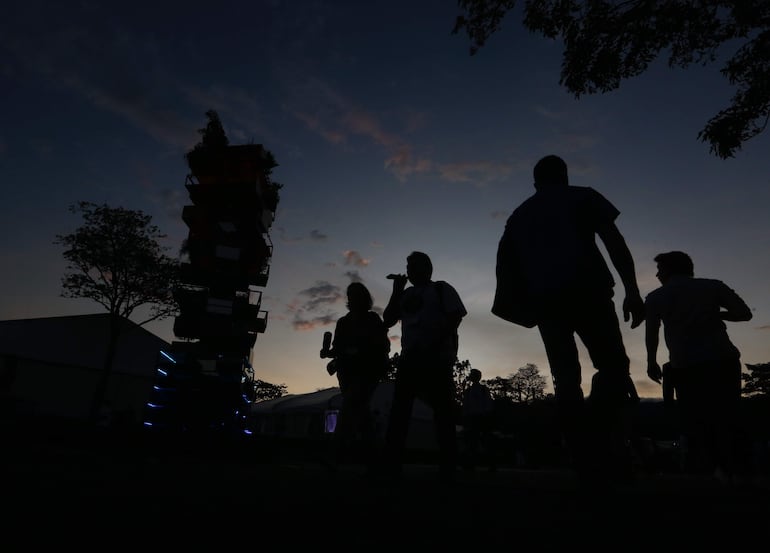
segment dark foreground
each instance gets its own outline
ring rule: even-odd
[[[555,550],[566,546],[594,551],[610,547],[618,551],[667,550],[698,546],[766,549],[770,506],[770,489],[765,478],[743,487],[726,486],[712,480],[672,474],[643,475],[607,491],[582,487],[568,470],[519,470],[502,467],[495,471],[460,472],[452,487],[439,486],[435,465],[409,464],[398,487],[370,480],[359,466],[349,465],[332,474],[316,462],[317,455],[301,446],[286,450],[267,442],[231,450],[210,444],[191,448],[170,447],[160,441],[150,444],[33,439],[6,439],[3,456],[3,498],[2,533],[6,544],[14,544],[14,550],[34,550],[46,546],[77,551],[215,549],[219,551],[262,550],[279,546],[281,550],[350,551],[468,549],[473,552]]]

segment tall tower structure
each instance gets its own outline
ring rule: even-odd
[[[145,425],[179,431],[203,432],[218,431],[235,432],[246,431],[246,419],[249,405],[254,401],[254,374],[250,361],[252,349],[258,335],[266,331],[269,313],[261,308],[262,288],[267,285],[273,248],[269,233],[277,208],[280,185],[271,181],[270,174],[276,163],[271,153],[258,143],[245,145],[198,148],[187,155],[190,172],[184,180],[191,204],[184,206],[182,216],[189,230],[183,249],[186,258],[180,266],[180,284],[174,292],[180,310],[173,327],[176,338],[170,352],[162,352],[157,365],[157,382],[146,410]]]

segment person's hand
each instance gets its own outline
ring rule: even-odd
[[[320,357],[322,358],[326,358],[331,357],[331,350],[329,349],[321,349],[320,352]]]
[[[393,291],[403,291],[408,281],[407,275],[401,274],[388,274],[386,278],[393,281]]]
[[[662,371],[658,363],[654,361],[649,361],[647,369],[647,374],[650,379],[660,384],[662,381]]]
[[[638,327],[644,320],[645,316],[645,309],[644,302],[640,295],[637,293],[631,295],[627,295],[623,303],[623,309],[624,321],[627,322],[631,319],[631,329]]]

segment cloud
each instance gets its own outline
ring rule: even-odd
[[[331,308],[345,299],[344,293],[340,287],[325,281],[317,281],[315,285],[298,292],[298,296],[286,307],[292,319],[291,323],[292,329],[300,331],[309,330],[334,323],[339,315]]]
[[[552,110],[541,105],[535,105],[533,109],[536,113],[547,119],[556,121],[561,120],[565,117],[563,113]]]
[[[434,165],[431,160],[423,158],[415,159],[409,146],[401,145],[389,158],[384,161],[384,168],[391,170],[398,179],[403,182],[411,175],[417,173],[425,173],[431,171]]]
[[[203,126],[205,112],[210,109],[214,109],[219,115],[226,133],[232,143],[248,143],[253,141],[255,136],[260,137],[260,143],[267,142],[273,144],[279,141],[270,124],[265,122],[266,117],[255,93],[242,87],[230,86],[219,84],[212,84],[204,88],[188,83],[177,83],[177,88],[192,106],[201,113],[201,123],[198,127]]]
[[[164,64],[158,45],[153,39],[135,34],[117,23],[97,5],[63,5],[59,8],[48,3],[41,7],[33,2],[16,13],[14,18],[7,20],[0,38],[0,47],[4,51],[6,63],[20,66],[19,71],[34,73],[51,87],[67,92],[89,103],[96,108],[116,115],[161,143],[177,148],[186,146],[190,139],[190,126],[176,112],[178,88],[170,76],[172,72]],[[40,20],[40,11],[46,13],[46,21]]]
[[[351,250],[347,250],[343,252],[344,262],[345,265],[352,265],[360,267],[364,267],[369,266],[370,260],[363,258],[357,251]]]
[[[511,165],[503,163],[483,162],[464,162],[460,163],[442,164],[437,168],[442,178],[451,182],[464,182],[473,184],[477,186],[482,186],[490,182],[504,179],[512,173],[513,169]]]
[[[257,136],[272,143],[276,141],[272,131],[273,126],[265,123],[261,107],[250,90],[214,84],[203,88],[178,79],[175,61],[169,58],[158,39],[145,33],[138,33],[98,4],[64,5],[59,9],[49,4],[35,6],[33,2],[16,14],[0,35],[0,48],[6,55],[6,62],[21,67],[18,71],[35,73],[51,86],[69,93],[91,104],[94,108],[114,114],[160,143],[175,149],[188,149],[199,139],[196,130],[203,124],[205,111],[211,109],[218,110],[230,139],[245,142]],[[186,114],[191,108],[200,113],[200,124],[190,121]],[[45,12],[48,25],[38,16],[41,10]],[[228,121],[238,121],[238,127],[228,127]]]
[[[328,142],[336,146],[355,144],[361,136],[385,150],[384,167],[392,172],[400,181],[415,173],[421,173],[431,170],[434,164],[431,160],[414,155],[412,145],[398,134],[387,130],[376,115],[362,108],[341,95],[328,84],[318,79],[311,78],[292,88],[293,96],[286,104],[286,109],[310,130],[318,134]],[[423,125],[423,118],[412,112],[405,117],[404,125],[410,131]]]
[[[163,208],[164,213],[170,218],[175,220],[179,219],[184,207],[188,201],[189,197],[186,192],[176,188],[172,189],[165,188],[158,191],[158,192],[151,196],[154,200],[157,197],[156,203],[160,204]]]
[[[350,282],[363,282],[363,279],[358,272],[359,271],[346,271],[343,275],[350,279]]]
[[[307,128],[319,134],[327,141],[333,144],[337,145],[345,143],[347,139],[346,135],[343,131],[326,128],[319,117],[303,112],[295,111],[292,114],[298,119],[305,124]]]
[[[300,307],[301,310],[308,311],[312,311],[324,306],[332,305],[338,302],[343,298],[343,294],[339,286],[334,285],[325,281],[317,281],[316,285],[299,292],[299,296],[304,296],[308,298]]]
[[[336,317],[329,315],[325,315],[312,318],[303,318],[297,315],[291,322],[292,328],[297,331],[309,331],[317,328],[331,325],[336,322]]]
[[[284,244],[292,244],[297,243],[302,241],[302,237],[293,236],[289,236],[285,227],[279,226],[277,227],[273,227],[273,230],[277,233],[279,241]]]
[[[485,161],[442,163],[416,152],[415,145],[398,133],[387,130],[377,115],[362,108],[341,95],[328,84],[318,79],[308,79],[294,91],[294,96],[287,104],[287,109],[310,130],[336,146],[347,146],[360,143],[361,136],[384,150],[383,167],[403,182],[414,175],[431,174],[449,182],[468,183],[479,186],[505,178],[511,174],[513,168],[510,164]],[[406,135],[425,125],[425,117],[413,111],[406,110],[402,117],[388,115],[387,121],[400,121]]]
[[[289,236],[287,233],[286,228],[281,226],[282,227],[272,227],[277,235],[280,242],[284,244],[293,244],[303,242],[305,241],[306,237],[300,236]],[[320,242],[326,241],[328,239],[328,235],[317,229],[314,229],[309,232],[307,236],[311,241]]]

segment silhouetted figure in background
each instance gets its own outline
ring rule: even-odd
[[[466,470],[473,470],[483,461],[491,471],[496,470],[496,452],[494,430],[494,402],[488,387],[481,382],[482,373],[477,369],[471,369],[468,376],[467,385],[463,392],[462,416],[463,432],[463,441],[465,446],[463,466]]]
[[[421,252],[413,252],[407,257],[406,274],[387,275],[393,282],[392,294],[383,314],[384,324],[389,328],[401,321],[401,350],[396,374],[392,404],[386,432],[386,457],[388,476],[399,476],[402,467],[403,455],[414,401],[418,397],[432,408],[440,459],[441,478],[447,483],[453,479],[456,466],[456,441],[453,367],[457,357],[457,329],[467,312],[457,292],[449,283],[432,281],[433,266],[429,256]],[[413,285],[406,288],[407,280]]]
[[[613,299],[615,281],[596,243],[597,236],[601,239],[626,291],[622,307],[625,322],[631,319],[631,328],[639,327],[644,317],[644,308],[637,284],[633,258],[615,222],[619,212],[606,198],[592,188],[569,186],[567,165],[560,157],[549,155],[538,161],[534,168],[535,193],[514,210],[508,219],[498,246],[496,271],[497,285],[492,312],[510,322],[528,327],[537,326],[545,348],[552,375],[563,436],[576,468],[585,476],[628,471],[626,452],[616,457],[624,445],[610,442],[617,438],[618,420],[625,417],[636,396]],[[593,378],[588,412],[581,386],[581,369],[575,337],[576,333],[585,346],[597,372]]]
[[[333,450],[332,467],[345,458],[355,457],[354,453],[357,448],[363,461],[370,465],[373,461],[376,433],[375,419],[371,409],[371,400],[379,381],[386,374],[390,347],[386,328],[379,314],[372,311],[373,299],[368,289],[361,282],[353,282],[347,288],[347,307],[349,311],[337,321],[331,347],[320,351],[321,358],[334,358],[330,374],[336,373],[342,397],[342,404],[332,440]]]
[[[657,264],[657,276],[662,285],[646,296],[646,323],[647,375],[660,384],[663,373],[657,361],[660,328],[662,323],[670,365],[676,384],[675,388],[682,429],[686,438],[687,468],[698,473],[713,472],[717,477],[738,478],[745,476],[747,446],[740,423],[741,371],[740,353],[729,338],[724,321],[749,321],[752,317],[751,310],[737,293],[720,280],[694,277],[694,266],[689,254],[679,251],[658,254],[654,259]]]

